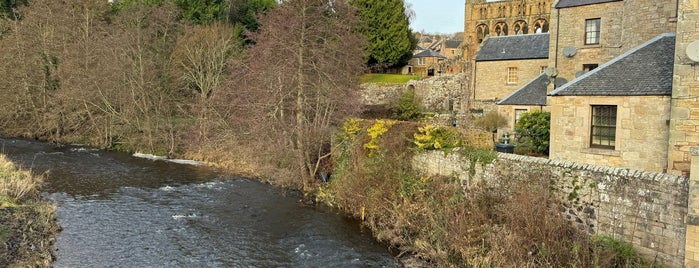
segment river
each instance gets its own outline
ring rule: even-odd
[[[244,178],[221,178],[216,171],[208,167],[135,157],[127,154],[77,146],[56,146],[46,143],[12,139],[0,139],[2,152],[23,168],[32,169],[35,173],[48,172],[43,191],[56,202],[58,223],[63,229],[56,238],[54,267],[400,267],[385,245],[376,242],[369,231],[362,231],[358,222],[344,217],[331,210],[306,207],[297,202],[299,197],[268,185]]]

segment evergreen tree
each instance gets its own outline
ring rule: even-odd
[[[28,0],[0,0],[0,19],[2,18],[6,18],[14,20],[15,19],[19,19],[20,17],[18,13],[17,12],[17,8],[22,5],[24,5],[24,6],[28,5]]]
[[[257,15],[276,6],[276,0],[230,0],[228,15],[229,22],[233,24],[242,24],[246,29],[254,32],[258,30],[259,25],[257,21]]]
[[[225,13],[227,9],[229,1],[225,0],[174,0],[174,2],[182,11],[182,16],[189,21],[196,24],[208,24],[225,18]]]
[[[409,21],[404,4],[402,0],[351,0],[351,3],[358,8],[358,14],[362,24],[361,31],[369,43],[364,47],[365,58],[369,66],[373,69],[383,69],[388,67],[399,66],[406,64],[412,56],[412,51],[417,42],[413,36],[409,25]]]

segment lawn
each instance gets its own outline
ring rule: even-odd
[[[411,80],[419,80],[419,76],[415,75],[388,74],[365,74],[361,76],[360,81],[362,83],[383,83],[398,84],[402,84],[407,82]]]

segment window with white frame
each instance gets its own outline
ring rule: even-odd
[[[585,36],[585,44],[588,45],[592,45],[599,44],[600,42],[600,27],[601,21],[600,17],[595,19],[587,19],[586,21]]]
[[[420,57],[419,59],[418,57],[418,65],[425,65],[425,59],[424,57]]]
[[[508,67],[507,70],[507,74],[506,83],[509,84],[516,84],[518,81],[518,68],[516,67]]]

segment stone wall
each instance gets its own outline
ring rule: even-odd
[[[668,133],[667,122],[670,118],[670,105],[669,96],[555,96],[550,98],[550,108],[552,113],[550,145],[550,158],[607,166],[630,167],[657,172],[665,172],[667,168],[666,158],[667,154],[667,141]],[[591,105],[613,105],[617,107],[615,148],[611,149],[590,148],[591,125]]]
[[[670,171],[677,174],[689,174],[690,168],[690,147],[699,146],[699,74],[697,70],[697,63],[689,59],[686,55],[686,49],[689,44],[699,39],[699,0],[680,0],[680,13],[678,17],[675,64],[674,72],[670,128],[668,164]]]
[[[648,258],[660,261],[669,267],[683,267],[685,252],[685,219],[688,210],[687,206],[689,181],[686,177],[660,173],[601,166],[507,154],[500,154],[495,162],[485,167],[476,164],[474,172],[470,170],[471,162],[455,154],[445,154],[441,152],[431,152],[414,157],[414,165],[416,169],[428,174],[454,175],[462,179],[466,185],[478,180],[513,179],[526,179],[532,176],[544,174],[551,177],[565,205],[565,212],[572,223],[591,233],[598,234],[607,234],[617,239],[632,243],[638,251]]]
[[[414,90],[416,94],[421,100],[423,105],[427,111],[436,112],[450,112],[450,108],[457,114],[461,113],[462,107],[462,97],[468,83],[468,79],[465,74],[453,74],[451,75],[441,75],[419,80],[412,80],[405,84],[362,84],[362,98],[364,106],[387,106],[393,103],[400,95],[405,90]]]
[[[699,267],[699,147],[693,147],[690,149],[691,153],[691,175],[689,185],[688,207],[687,224],[685,246],[686,244],[685,261],[685,267]]]

